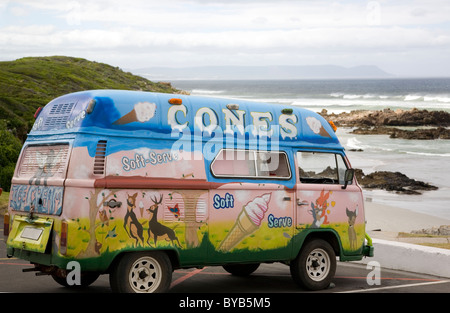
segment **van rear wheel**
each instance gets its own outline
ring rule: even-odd
[[[166,253],[158,251],[148,252],[130,253],[123,256],[117,265],[110,274],[110,284],[113,292],[126,293],[159,293],[167,291],[170,286],[172,278],[172,265]]]
[[[296,259],[291,262],[290,269],[292,277],[297,284],[309,290],[319,290],[327,288],[330,284],[336,270],[336,258],[334,250],[328,242],[321,239],[315,239],[305,244]]]

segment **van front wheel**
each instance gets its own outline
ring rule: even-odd
[[[336,270],[336,258],[334,250],[329,243],[321,239],[315,239],[305,244],[296,259],[291,262],[290,269],[292,277],[297,284],[309,290],[319,290],[327,288],[330,284]]]
[[[123,256],[117,265],[110,274],[110,284],[113,292],[128,293],[158,293],[167,291],[170,286],[172,278],[172,266],[168,256],[163,252],[154,251],[150,252],[129,253]]]

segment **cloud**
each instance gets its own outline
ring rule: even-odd
[[[131,3],[115,0],[100,0],[96,1],[82,0],[72,0],[68,2],[63,2],[55,0],[22,0],[22,5],[30,9],[52,12],[62,19],[67,19],[74,15],[79,15],[80,23],[108,23],[108,25],[150,27],[155,30],[186,31],[204,31],[221,29],[234,30],[289,29],[300,27],[352,27],[367,26],[367,19],[374,15],[379,15],[381,23],[385,26],[393,26],[425,24],[436,24],[449,21],[450,2],[444,0],[426,1],[352,1],[238,1],[206,1],[168,0],[162,3],[154,1],[136,0]]]
[[[303,62],[324,63],[336,61],[350,65],[356,61],[371,65],[375,59],[397,57],[400,52],[404,54],[404,61],[418,51],[429,51],[438,56],[441,50],[443,60],[450,47],[450,2],[442,0],[353,1],[236,1],[168,0],[163,2],[138,0],[131,3],[117,0],[101,0],[97,1],[77,0],[66,2],[51,0],[22,0],[20,7],[9,2],[0,6],[1,17],[13,14],[22,15],[19,23],[14,19],[5,19],[0,25],[0,43],[3,59],[13,55],[62,54],[88,56],[96,60],[110,62],[120,66],[131,67],[138,63],[144,66],[183,64],[200,65],[205,62],[227,62],[237,64],[289,63],[306,64]]]
[[[329,27],[283,30],[260,30],[241,31],[235,30],[202,32],[198,31],[178,32],[161,32],[134,27],[102,29],[57,29],[52,25],[35,25],[31,26],[12,26],[1,29],[0,38],[0,44],[4,47],[18,46],[31,49],[46,46],[50,48],[61,46],[70,49],[130,49],[130,53],[133,49],[166,50],[177,50],[207,52],[217,51],[259,53],[282,52],[293,48],[298,52],[311,50],[348,51],[352,49],[359,51],[375,49],[382,49],[386,51],[404,49],[411,49],[429,47],[450,47],[450,37],[448,33],[436,31],[431,29],[399,27],[359,27],[333,28]]]

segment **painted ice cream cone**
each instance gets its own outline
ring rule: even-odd
[[[310,128],[314,133],[324,137],[329,137],[331,138],[330,134],[325,130],[322,124],[319,120],[314,117],[307,117],[306,119],[307,123]]]
[[[128,113],[117,120],[112,124],[117,125],[121,125],[126,124],[137,121],[142,123],[148,121],[154,116],[156,109],[156,105],[155,103],[145,102],[139,102],[134,105],[134,106],[133,110]]]
[[[221,243],[218,250],[223,251],[229,251],[236,245],[246,237],[251,234],[259,228],[266,212],[268,208],[268,204],[270,200],[270,194],[269,193],[256,198],[252,201],[245,205],[239,215],[234,225],[228,234],[225,238]]]
[[[242,210],[239,215],[237,220],[233,227],[226,237],[219,246],[219,250],[224,251],[228,251],[230,250],[245,237],[249,235],[260,227],[253,223],[249,217],[245,212],[245,210]]]
[[[319,133],[319,135],[325,137],[329,137],[331,138],[330,134],[325,130],[323,126],[321,126]]]
[[[143,217],[144,207],[144,205],[142,201],[140,201],[139,206],[140,213],[141,217]]]
[[[136,112],[134,109],[128,113],[120,118],[120,119],[117,120],[112,124],[117,125],[121,125],[126,124],[137,121]]]

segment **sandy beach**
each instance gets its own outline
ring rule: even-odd
[[[373,202],[365,201],[366,232],[373,238],[406,241],[411,242],[430,241],[430,239],[419,238],[413,239],[398,239],[398,233],[401,232],[410,233],[411,231],[416,230],[428,229],[434,227],[438,227],[442,225],[450,225],[450,220],[425,214],[416,212],[410,210]],[[434,241],[447,241],[446,238],[435,238]]]

